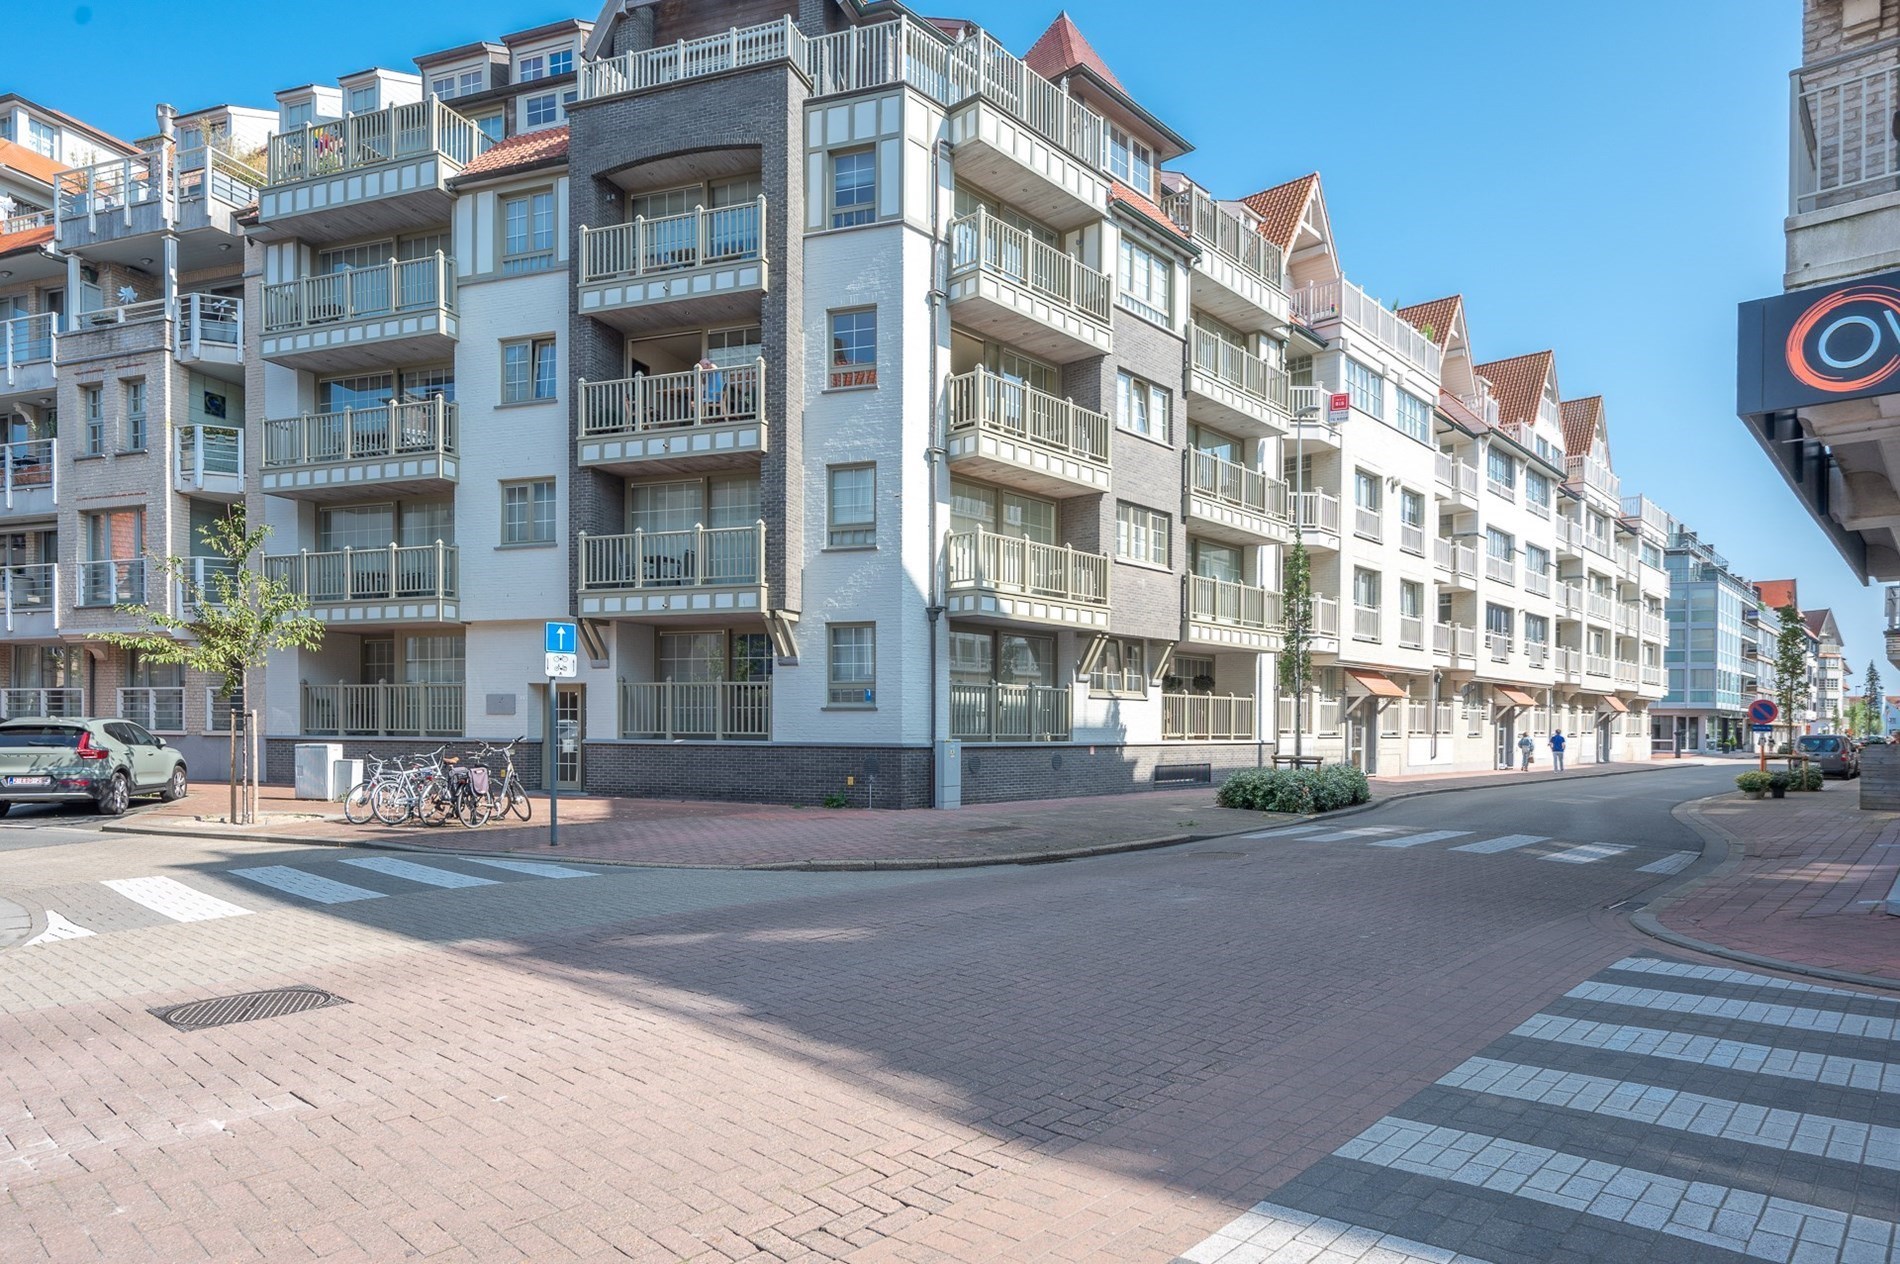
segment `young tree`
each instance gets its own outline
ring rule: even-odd
[[[1310,676],[1313,603],[1309,558],[1296,525],[1293,542],[1284,561],[1282,589],[1284,636],[1277,669],[1281,691],[1294,699],[1294,753],[1297,758],[1302,752],[1302,714]]]
[[[1864,701],[1870,712],[1869,726],[1863,731],[1862,736],[1885,736],[1885,712],[1881,678],[1874,660],[1870,658],[1863,684]]]
[[[137,603],[120,606],[120,611],[144,621],[146,631],[93,633],[94,639],[140,654],[147,662],[179,665],[221,679],[219,698],[228,700],[234,692],[248,700],[250,674],[263,666],[270,651],[291,648],[316,649],[322,641],[323,623],[306,613],[304,601],[284,582],[265,575],[257,558],[270,528],[249,529],[242,504],[199,531],[207,553],[221,564],[202,568],[204,584],[192,557],[166,556],[155,559],[159,571],[181,596],[178,615]],[[232,724],[230,762],[231,822],[249,823],[250,788],[255,785],[257,769],[247,769],[240,795],[238,736]]]
[[[1774,698],[1787,730],[1787,744],[1792,748],[1794,738],[1795,712],[1810,699],[1810,687],[1807,631],[1800,612],[1790,604],[1778,610],[1779,626],[1775,641],[1774,676]]]

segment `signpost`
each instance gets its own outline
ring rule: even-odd
[[[578,629],[575,623],[567,621],[547,621],[545,625],[545,674],[547,678],[548,747],[549,847],[558,846],[558,798],[561,735],[556,703],[557,680],[578,677]]]
[[[1777,704],[1770,699],[1757,699],[1749,705],[1748,714],[1752,731],[1756,733],[1771,733],[1773,724],[1779,713]],[[1758,742],[1759,770],[1765,772],[1767,763],[1767,744]]]

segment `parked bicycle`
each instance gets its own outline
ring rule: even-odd
[[[372,817],[386,825],[397,826],[413,821],[426,826],[440,826],[452,816],[467,828],[476,828],[493,819],[513,815],[525,822],[532,818],[532,803],[514,763],[515,748],[523,736],[502,744],[482,740],[474,757],[444,756],[445,747],[417,756],[367,757],[368,772],[344,797],[344,818],[352,824],[365,824]]]
[[[448,781],[441,757],[444,747],[421,758],[415,766],[401,769],[394,776],[377,787],[372,796],[372,808],[377,819],[387,826],[401,825],[412,818],[425,825],[434,826],[444,822],[453,808]]]
[[[514,765],[514,749],[524,738],[520,736],[505,744],[498,745],[483,740],[477,755],[485,760],[498,755],[503,759],[501,770],[489,769],[489,794],[493,817],[502,817],[512,813],[525,822],[530,820],[532,815],[531,801]]]

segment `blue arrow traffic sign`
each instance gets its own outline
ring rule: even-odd
[[[1748,709],[1748,715],[1753,725],[1771,725],[1778,716],[1778,706],[1770,699],[1758,699],[1751,703]]]
[[[545,652],[551,654],[574,654],[577,650],[577,627],[575,623],[563,621],[548,621],[545,625]]]

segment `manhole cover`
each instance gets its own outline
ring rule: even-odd
[[[195,1001],[151,1010],[154,1015],[180,1031],[192,1031],[281,1016],[348,1003],[344,998],[317,988],[298,986]]]

